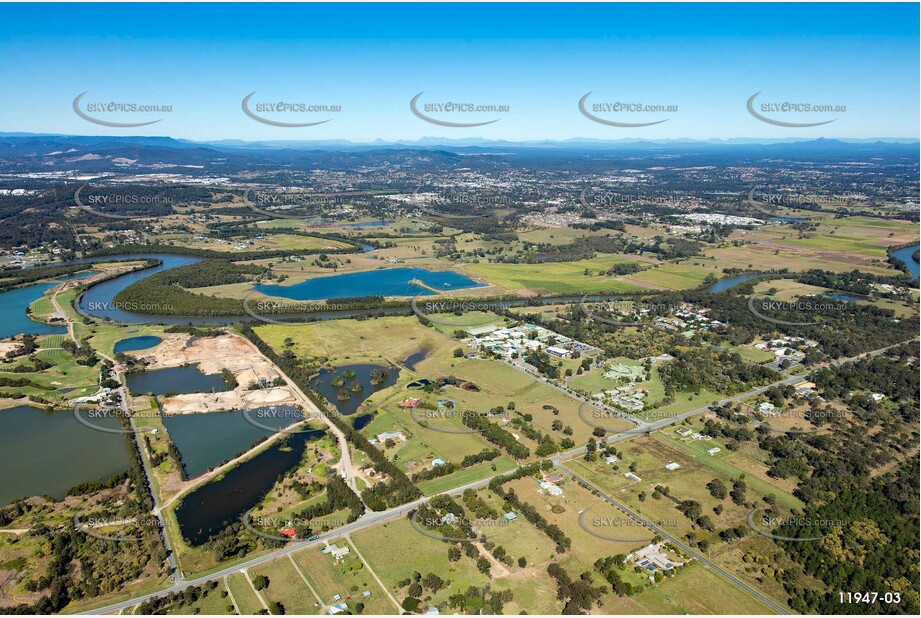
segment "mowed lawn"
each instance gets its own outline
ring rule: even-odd
[[[467,274],[511,291],[519,291],[526,290],[549,293],[573,294],[578,293],[603,292],[620,293],[649,291],[641,286],[621,281],[614,277],[598,274],[608,271],[613,265],[636,262],[624,257],[613,255],[603,255],[592,259],[567,262],[552,262],[536,264],[471,264],[462,268]]]
[[[430,496],[486,478],[513,470],[516,466],[515,462],[507,457],[503,456],[489,462],[484,462],[456,472],[452,474],[420,483],[419,487],[426,496]]]

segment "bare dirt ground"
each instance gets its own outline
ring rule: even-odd
[[[165,412],[169,414],[183,414],[230,410],[259,405],[283,405],[296,403],[296,398],[288,386],[251,389],[251,385],[262,380],[267,383],[271,383],[280,376],[271,363],[260,355],[255,355],[246,341],[234,335],[223,335],[215,337],[193,337],[183,334],[174,334],[166,337],[161,343],[138,356],[148,363],[151,370],[173,367],[189,364],[197,364],[201,372],[208,374],[217,374],[226,369],[232,372],[238,384],[237,388],[228,392],[183,394],[161,399]]]
[[[165,398],[161,400],[165,414],[181,414],[200,413],[216,411],[225,411],[263,405],[286,405],[295,403],[295,398],[288,387],[278,387],[255,390],[246,390],[239,386],[236,390],[224,392],[183,394]]]

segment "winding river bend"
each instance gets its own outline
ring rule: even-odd
[[[134,283],[159,272],[200,262],[201,258],[151,253],[89,258],[77,262],[90,263],[99,261],[156,259],[162,262],[158,266],[123,275],[90,287],[80,298],[78,306],[81,312],[91,316],[125,324],[158,323],[167,325],[182,324],[227,324],[250,320],[249,316],[219,316],[215,317],[146,315],[123,310],[116,306],[113,299],[118,293]],[[371,310],[361,309],[310,313],[310,318],[317,320],[341,319],[371,314],[390,315],[409,315],[410,309],[403,306]],[[577,295],[526,299],[512,299],[507,302],[512,306],[526,306],[533,303],[548,304],[571,302],[579,302],[582,298]],[[917,282],[920,265],[912,256],[920,245],[914,245],[892,252],[895,257],[906,264]],[[722,278],[709,288],[707,292],[720,292],[759,275],[745,274]],[[400,269],[386,269],[377,271],[339,275],[345,277],[359,275],[363,277],[373,277],[374,273],[387,273]],[[589,295],[588,300],[597,300],[601,298],[627,298],[622,295]],[[319,298],[322,294],[283,294],[279,296]],[[276,292],[276,288],[284,290],[284,286],[262,286],[265,292]],[[459,283],[463,288],[468,283],[463,278],[449,283]],[[362,295],[360,290],[352,290],[353,295]],[[291,292],[297,286],[290,286],[285,291]],[[319,279],[311,279],[304,283],[321,281]],[[451,285],[443,285],[443,289],[449,289]]]

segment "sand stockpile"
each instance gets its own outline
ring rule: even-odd
[[[182,394],[164,398],[161,402],[165,414],[190,414],[237,410],[264,405],[279,405],[294,404],[296,400],[290,390],[286,386],[264,390],[244,391],[239,390],[226,392]]]
[[[254,353],[248,342],[241,338],[233,335],[223,335],[215,337],[194,337],[184,334],[173,334],[168,336],[158,345],[137,355],[147,363],[150,370],[197,363],[200,371],[207,374],[217,374],[226,369],[232,372],[240,385],[245,388],[261,379],[271,384],[280,374],[262,357]]]
[[[247,405],[269,405],[291,403],[295,403],[295,398],[288,387],[278,387],[265,390],[248,391],[244,396]]]

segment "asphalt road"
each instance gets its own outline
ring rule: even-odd
[[[188,587],[220,579],[235,572],[269,562],[279,557],[328,542],[402,516],[428,501],[429,497],[420,499],[382,512],[368,512],[356,521],[321,535],[315,541],[297,541],[261,556],[244,561],[201,577],[179,581],[169,588],[137,597],[129,600],[82,612],[87,615],[115,612],[133,606],[146,600],[167,595]],[[707,411],[711,406],[737,401],[760,394],[772,387],[801,381],[815,371],[828,366],[836,366],[879,355],[902,344],[919,340],[915,338],[853,357],[825,364],[801,375],[789,377],[769,385],[727,398],[719,402],[698,408],[673,417],[642,426],[643,430],[653,431],[679,422],[684,419]],[[595,488],[608,501],[672,542],[723,576],[782,613],[790,613],[749,586],[709,561],[638,515]],[[556,455],[550,459],[561,470],[593,487],[590,483],[576,476],[561,465],[561,461],[585,452],[584,445]],[[475,489],[487,485],[497,475],[444,492],[449,495],[459,495],[468,488]],[[612,442],[637,435],[637,429],[610,435],[604,442]]]

